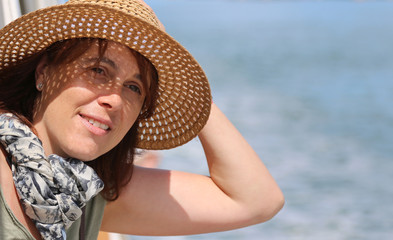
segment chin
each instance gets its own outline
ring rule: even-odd
[[[104,154],[100,153],[98,153],[94,151],[87,151],[89,152],[83,151],[68,151],[67,150],[66,155],[72,158],[74,158],[80,160],[84,162],[86,162],[94,160]]]
[[[78,139],[74,138],[68,141],[63,144],[62,149],[63,153],[67,156],[86,162],[94,160],[101,156],[109,151],[110,151],[109,145],[104,143],[96,142],[86,138],[81,137]]]
[[[97,158],[85,158],[87,159],[83,158],[75,158],[77,159],[84,162],[89,162],[94,160]]]

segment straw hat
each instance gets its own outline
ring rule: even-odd
[[[66,39],[75,38],[103,38],[123,44],[139,52],[151,61],[157,70],[159,77],[159,96],[154,115],[150,118],[140,122],[138,148],[147,149],[169,149],[183,144],[194,138],[206,123],[210,112],[211,102],[211,95],[208,81],[201,67],[186,49],[160,28],[160,23],[151,10],[137,0],[69,0],[66,4],[49,7],[32,12],[21,17],[0,30],[0,69],[4,69],[12,65],[17,65],[19,61],[46,48],[55,42]]]

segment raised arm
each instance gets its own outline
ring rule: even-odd
[[[284,199],[278,186],[258,156],[235,128],[219,109],[213,104],[210,117],[207,124],[201,132],[199,137],[205,151],[210,173],[210,177],[190,173],[152,169],[148,169],[136,167],[131,181],[125,188],[118,200],[107,205],[101,230],[140,235],[183,235],[228,230],[259,223],[271,218],[283,207]]]
[[[238,210],[244,214],[246,224],[250,224],[262,222],[270,219],[283,207],[284,199],[281,191],[263,163],[256,153],[232,124],[214,103],[212,107],[211,117],[208,123],[199,136],[205,152],[208,163],[211,178],[214,184],[222,190],[239,208]]]

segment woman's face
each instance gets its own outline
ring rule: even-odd
[[[109,42],[108,47],[101,61],[97,63],[98,55],[98,43],[94,45],[74,61],[55,66],[43,59],[38,66],[36,72],[36,83],[44,83],[44,88],[35,108],[35,114],[33,123],[43,144],[46,154],[57,154],[64,157],[73,157],[85,161],[92,160],[109,151],[119,143],[132,126],[140,113],[145,99],[145,92],[136,60],[129,48],[117,43]]]

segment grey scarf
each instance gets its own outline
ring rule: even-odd
[[[26,214],[32,219],[44,240],[51,239],[62,240],[66,239],[65,230],[82,215],[82,209],[89,200],[95,196],[102,190],[104,185],[101,179],[97,175],[94,170],[79,160],[75,159],[65,159],[56,155],[45,156],[41,141],[37,137],[30,128],[18,120],[14,115],[8,113],[0,115],[0,141],[12,159],[12,170],[13,178],[18,195]]]

